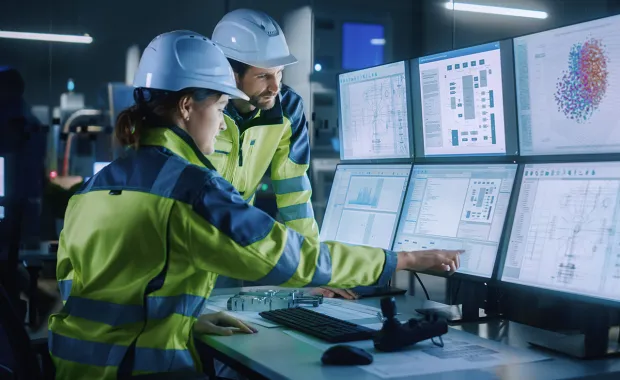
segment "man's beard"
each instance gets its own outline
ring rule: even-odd
[[[251,104],[257,108],[258,108],[265,111],[270,109],[274,107],[276,98],[274,97],[269,100],[268,100],[263,96],[268,96],[272,94],[270,93],[261,93],[263,94],[252,96],[250,97],[249,102]]]

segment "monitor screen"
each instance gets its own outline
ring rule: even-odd
[[[320,233],[320,240],[325,241],[337,241],[350,244],[372,246],[390,250],[393,241],[393,237],[412,165],[408,164],[388,165],[338,165],[335,176]]]
[[[419,132],[415,135],[417,157],[467,155],[483,155],[487,156],[516,155],[518,148],[516,130],[516,114],[514,96],[514,79],[511,41],[501,41],[424,57],[414,60],[412,77],[414,92],[414,113]]]
[[[616,43],[620,35],[620,15],[517,38],[514,42],[520,149],[522,155],[556,155],[580,153],[584,154],[620,152],[620,121],[616,109],[620,100],[620,87],[612,85],[620,82],[620,65],[620,45]]]
[[[620,301],[620,162],[582,163],[534,164],[525,166],[505,262],[501,277],[503,281],[563,292]]]
[[[502,164],[500,165],[416,165],[413,170],[396,235],[393,249],[399,251],[434,249],[463,249],[467,251],[461,256],[459,273],[488,278],[492,276],[500,240],[504,226],[517,168],[517,164]]]
[[[111,162],[95,162],[93,166],[93,175],[97,174],[97,173],[110,163]]]
[[[364,160],[398,158],[410,158],[412,149],[410,128],[411,126],[408,108],[407,97],[406,65],[403,61],[376,67],[343,74],[339,75],[340,117],[340,135],[341,144],[340,155],[342,160]]]

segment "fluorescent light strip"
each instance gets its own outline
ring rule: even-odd
[[[381,45],[385,45],[386,41],[384,38],[374,38],[370,40],[371,45],[376,45],[380,46]]]
[[[80,35],[51,34],[43,33],[16,32],[12,31],[4,31],[0,30],[0,38],[18,39],[29,40],[33,40],[55,42],[62,42],[75,43],[90,44],[93,40],[93,38],[87,35],[80,36]]]
[[[549,16],[546,12],[521,9],[492,6],[481,5],[447,1],[444,7],[450,10],[471,12],[491,14],[510,16],[523,17],[541,19],[545,19]]]

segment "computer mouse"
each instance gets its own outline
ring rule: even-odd
[[[331,347],[324,352],[321,358],[322,363],[328,365],[367,365],[373,363],[373,356],[363,349],[348,345],[337,345],[332,347]]]

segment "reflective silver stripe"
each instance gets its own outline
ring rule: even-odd
[[[308,286],[319,286],[328,284],[330,282],[332,274],[332,267],[331,256],[330,252],[329,247],[326,243],[320,243],[320,250],[316,268],[312,279]]]
[[[287,240],[283,251],[277,263],[267,275],[257,281],[258,284],[265,285],[278,285],[287,282],[295,273],[298,267],[300,260],[301,248],[304,241],[304,237],[295,231],[287,227]]]
[[[52,355],[61,359],[82,364],[102,367],[107,366],[119,367],[128,347],[120,345],[88,341],[69,337],[50,332],[48,342],[49,350]],[[186,349],[160,349],[135,347],[134,371],[161,372],[187,370],[196,370],[190,351]]]

